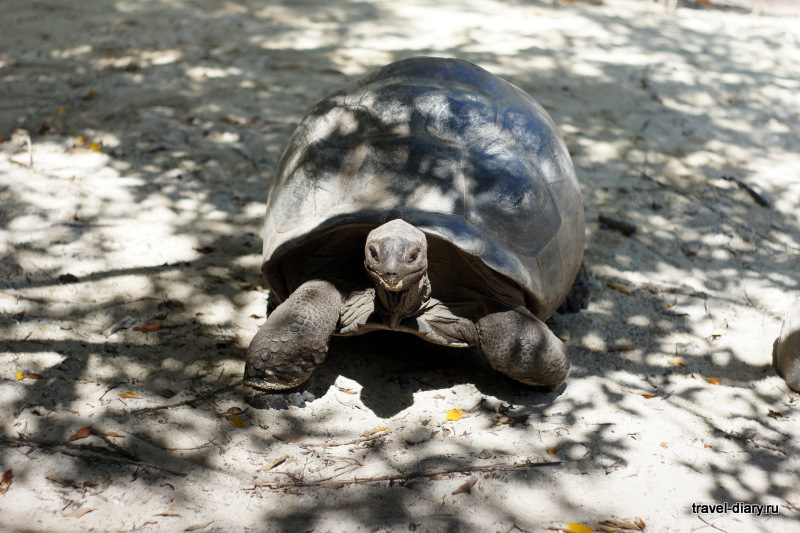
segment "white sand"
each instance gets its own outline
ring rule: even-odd
[[[0,499],[0,529],[19,531],[242,531],[479,531],[542,530],[571,521],[595,527],[606,518],[643,519],[649,531],[800,531],[800,437],[798,399],[771,370],[771,351],[785,307],[800,293],[800,49],[800,23],[785,3],[761,2],[762,14],[680,7],[669,17],[662,3],[607,1],[601,6],[515,1],[359,2],[229,2],[162,0],[111,3],[5,0],[0,10],[0,147],[0,345],[1,471],[13,469],[13,481]],[[231,407],[246,408],[237,389],[214,393],[241,378],[246,344],[263,321],[265,294],[259,291],[260,226],[269,178],[294,126],[316,100],[351,79],[392,60],[419,54],[453,56],[473,61],[530,92],[553,115],[570,148],[584,191],[588,238],[586,256],[595,295],[588,311],[551,320],[573,351],[573,371],[566,388],[555,394],[534,394],[491,371],[474,352],[445,350],[389,336],[336,341],[317,379],[321,397],[304,409],[240,414],[245,427],[236,427],[222,415]],[[778,505],[779,515],[692,514],[691,505],[740,502]],[[339,486],[338,481],[489,465],[496,471]],[[632,238],[598,227],[600,213],[637,224]],[[766,209],[724,175],[749,183],[772,203]],[[502,465],[557,460],[561,465],[503,471]],[[67,439],[85,426],[118,436]],[[13,130],[19,124],[31,133],[32,151]],[[161,322],[159,331],[112,328]],[[387,429],[362,443],[346,444],[379,427]],[[467,410],[459,421],[444,421],[453,407]],[[472,493],[451,494],[474,475]],[[286,455],[286,461],[269,471],[258,469]],[[615,281],[633,290],[630,295],[608,286]],[[77,277],[78,283],[58,283],[65,273]],[[43,376],[16,380],[17,370]],[[321,480],[326,486],[289,487]]]

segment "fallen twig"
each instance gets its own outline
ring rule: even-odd
[[[242,384],[242,380],[238,380],[222,388],[213,391],[207,394],[194,397],[194,398],[172,404],[152,407],[145,407],[129,411],[128,414],[138,414],[147,412],[151,412],[178,407],[204,400],[223,392],[235,389]]]
[[[727,531],[716,526],[710,523],[704,519],[699,515],[697,515],[698,519],[699,519],[706,524],[711,527],[718,530],[724,532],[722,533],[727,533]]]
[[[746,191],[754,200],[757,203],[763,207],[771,207],[770,203],[765,197],[755,190],[748,184],[742,180],[733,176],[727,175],[723,175],[722,178],[723,180],[730,181],[734,182],[740,188]]]
[[[442,475],[471,473],[476,472],[491,472],[506,471],[549,466],[561,466],[561,461],[547,461],[541,462],[527,461],[523,463],[507,464],[475,465],[429,471],[421,471],[363,478],[356,478],[349,480],[336,481],[336,485],[366,484],[384,481],[398,481],[416,478],[431,478]],[[274,482],[256,483],[251,491],[257,488],[293,488],[323,486],[331,483],[326,481],[315,481],[311,482],[279,483]]]
[[[144,462],[139,460],[136,456],[125,450],[123,454],[116,445],[112,450],[90,445],[75,445],[54,441],[45,441],[26,439],[12,439],[4,437],[0,437],[0,442],[10,446],[20,447],[21,446],[28,446],[36,448],[46,448],[51,449],[58,453],[80,458],[140,466],[146,468],[161,470],[174,475],[181,476],[185,476],[184,473],[162,466]]]
[[[626,236],[630,236],[636,233],[637,229],[636,226],[628,222],[612,218],[600,213],[598,220],[601,225],[618,232]]]
[[[678,286],[664,285],[652,282],[639,283],[631,280],[623,279],[619,280],[610,278],[603,278],[607,280],[605,281],[622,283],[637,289],[643,289],[655,294],[663,293],[678,294],[694,297],[701,298],[705,300],[709,298],[708,294],[702,291],[698,291],[686,286]]]
[[[780,241],[760,231],[749,225],[740,222],[730,217],[728,213],[714,206],[708,202],[689,191],[685,191],[678,187],[661,181],[643,172],[640,177],[648,180],[662,188],[680,196],[712,212],[722,219],[727,220],[740,231],[748,233],[752,233],[767,241],[787,249],[800,252],[800,248]]]
[[[359,444],[373,440],[388,435],[389,431],[378,432],[372,435],[362,437],[348,441],[343,442],[325,443],[327,442],[313,443],[299,444],[300,447],[333,447]]]

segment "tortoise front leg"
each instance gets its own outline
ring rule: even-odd
[[[331,282],[320,280],[314,280],[305,283],[292,293],[287,300],[277,307],[251,341],[248,349],[244,375],[245,392],[248,403],[257,408],[285,408],[288,403],[304,406],[302,395],[292,390],[308,381],[316,366],[323,362],[327,354],[329,340],[336,328],[343,299],[341,294]]]
[[[490,314],[480,319],[478,323],[480,346],[493,368],[520,382],[530,385],[557,388],[565,381],[570,369],[570,359],[565,346],[549,329],[543,322],[532,316],[527,316],[516,311],[505,311]]]

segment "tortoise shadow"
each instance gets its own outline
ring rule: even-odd
[[[380,418],[390,418],[413,406],[415,393],[430,391],[447,391],[458,385],[472,384],[483,397],[494,397],[504,403],[532,405],[549,404],[566,389],[564,385],[555,391],[521,384],[493,369],[480,349],[474,347],[465,349],[434,345],[414,336],[387,331],[377,331],[357,337],[334,337],[331,341],[327,360],[315,371],[314,393],[319,397],[335,386],[339,375],[351,379],[362,386],[361,399],[365,406]]]

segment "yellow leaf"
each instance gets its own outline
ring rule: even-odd
[[[58,108],[58,114],[63,115],[67,114],[68,111],[66,107],[63,106]]]
[[[25,377],[22,371],[18,370],[16,372],[16,380],[19,381],[23,380]]]
[[[464,411],[463,409],[452,409],[446,413],[446,420],[449,421],[456,421],[460,419],[461,418]]]
[[[583,524],[577,523],[564,523],[566,527],[561,526],[557,527],[550,527],[547,529],[555,531],[560,531],[564,533],[594,533],[593,529]]]
[[[718,378],[714,377],[708,377],[704,378],[710,383],[717,386],[721,386],[722,385],[722,381]]]
[[[247,424],[244,420],[240,418],[235,416],[232,416],[228,418],[228,420],[231,424],[232,425],[236,427],[245,427],[248,425]]]
[[[85,143],[87,140],[86,136],[82,135],[76,137],[76,140],[81,143]]]
[[[548,455],[553,456],[563,447],[563,443],[553,447],[547,448],[547,451]]]
[[[136,393],[129,391],[121,394],[120,395],[121,398],[132,399],[140,399],[143,397],[142,396]]]
[[[98,152],[103,152],[103,149],[101,145],[97,143],[89,143],[87,146],[90,150]]]
[[[607,285],[611,288],[628,295],[632,295],[632,290],[626,286],[622,284],[616,282],[612,282]]]

